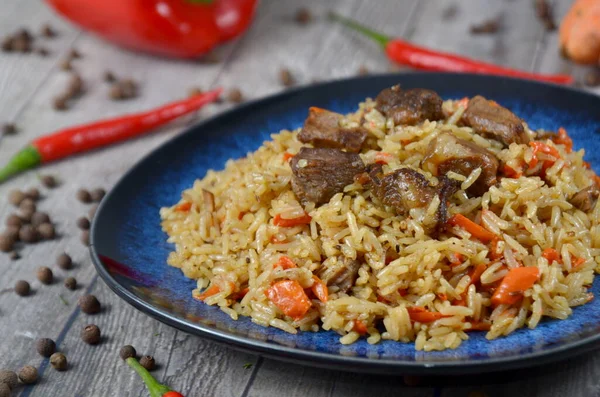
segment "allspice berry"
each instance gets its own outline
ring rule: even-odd
[[[24,198],[19,205],[19,209],[24,212],[35,212],[37,208],[35,202],[30,198]]]
[[[16,207],[18,207],[22,201],[26,198],[26,194],[20,190],[12,190],[9,194],[8,199],[9,197],[9,202]]]
[[[72,260],[71,258],[68,254],[64,253],[60,255],[57,258],[56,264],[62,269],[67,270],[72,268]]]
[[[38,372],[36,368],[32,366],[28,365],[20,369],[18,373],[18,378],[25,384],[33,384],[37,382],[38,378]]]
[[[11,393],[11,389],[8,385],[4,383],[0,383],[0,397],[10,397]]]
[[[46,223],[50,223],[50,218],[48,214],[44,212],[34,212],[31,218],[31,224],[36,227],[42,224]]]
[[[88,216],[90,220],[94,220],[93,219],[97,211],[98,207],[98,205],[95,205],[91,207],[88,213]]]
[[[81,333],[81,339],[86,343],[91,345],[95,345],[101,342],[101,332],[98,326],[93,324],[85,326]]]
[[[83,245],[87,247],[88,246],[90,245],[90,231],[88,230],[83,230],[81,235],[80,238]]]
[[[38,201],[39,200],[41,195],[38,189],[34,187],[32,188],[31,188],[26,192],[26,196],[34,201]]]
[[[90,227],[90,222],[87,217],[83,216],[83,217],[78,218],[76,223],[78,228],[82,230],[88,230]]]
[[[19,239],[24,242],[27,243],[34,243],[38,241],[39,237],[38,231],[32,226],[30,225],[25,225],[20,229],[19,234]]]
[[[147,355],[145,356],[144,356],[140,359],[140,363],[143,367],[149,371],[152,371],[155,367],[155,358],[154,360],[153,356]]]
[[[68,366],[67,360],[66,356],[62,353],[58,352],[59,353],[55,353],[50,356],[50,363],[52,367],[58,371],[66,371]]]
[[[47,267],[39,267],[36,274],[39,281],[44,284],[48,285],[52,283],[53,281],[53,273],[51,269]]]
[[[1,236],[0,234],[0,251],[5,252],[7,253],[12,251],[15,243],[15,241],[14,237],[6,234],[2,234]]]
[[[65,287],[70,290],[75,290],[77,287],[77,282],[75,278],[73,277],[69,277],[65,279],[64,284]]]
[[[37,229],[39,236],[44,240],[51,240],[55,238],[56,234],[56,232],[54,226],[50,223],[44,223],[40,225],[39,225]]]
[[[77,192],[76,196],[79,201],[83,203],[90,203],[92,202],[92,198],[90,193],[88,190],[84,189],[79,189]]]
[[[13,371],[7,370],[0,370],[0,384],[5,384],[12,390],[14,390],[18,385],[18,378],[17,374]]]
[[[41,338],[37,340],[36,345],[36,349],[38,353],[44,357],[49,357],[54,353],[56,352],[56,346],[55,342],[51,339],[47,338]]]
[[[14,289],[16,294],[23,297],[29,295],[31,291],[30,285],[28,281],[22,280],[18,280],[15,284],[15,285]]]
[[[6,226],[19,228],[22,226],[23,222],[23,220],[16,214],[11,214],[7,217],[6,222]]]
[[[106,194],[106,191],[102,188],[96,188],[90,192],[90,195],[93,202],[99,202],[103,199]]]
[[[84,295],[79,298],[78,304],[82,311],[87,314],[95,314],[101,311],[101,305],[97,298],[93,295]]]
[[[134,347],[130,345],[126,345],[121,348],[119,354],[121,358],[121,359],[126,360],[131,357],[136,357],[137,353]]]
[[[51,175],[45,175],[41,177],[41,181],[44,186],[48,188],[53,188],[57,186],[57,181],[55,177]]]

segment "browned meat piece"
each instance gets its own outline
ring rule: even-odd
[[[481,96],[476,96],[469,101],[469,104],[462,117],[464,124],[472,128],[476,133],[489,138],[497,140],[508,146],[512,143],[523,144],[527,144],[530,140],[523,126],[522,120],[510,111],[493,101],[490,101]]]
[[[451,171],[455,172],[464,176],[468,176],[474,170],[478,168],[482,169],[481,174],[475,183],[467,190],[470,195],[480,196],[484,193],[497,182],[497,175],[499,163],[494,154],[472,142],[466,141],[458,138],[452,134],[448,133],[442,133],[431,142],[422,163],[422,168],[437,176],[442,176]]]
[[[410,209],[426,207],[437,193],[437,189],[429,184],[429,182],[424,175],[410,168],[404,168],[398,169],[386,175],[382,175],[381,166],[374,165],[369,168],[369,174],[373,182],[373,192],[378,199],[385,205],[393,207],[400,213],[408,212]]]
[[[392,118],[396,125],[415,125],[426,120],[436,120],[443,119],[442,106],[443,101],[438,94],[433,91],[425,89],[416,89],[402,90],[398,84],[380,92],[376,99],[376,108],[387,117]]]
[[[304,143],[309,143],[316,147],[324,147],[344,149],[353,152],[359,152],[367,136],[367,132],[363,127],[351,128],[344,128],[340,127],[339,123],[343,116],[340,114],[316,107],[311,107],[309,111],[309,115],[304,124],[303,128],[298,135],[298,140]]]
[[[324,283],[328,286],[337,286],[341,292],[347,293],[354,284],[358,276],[358,272],[360,267],[360,261],[344,257],[343,262],[338,262],[337,266],[326,268],[320,271],[319,276]]]
[[[302,202],[314,202],[319,205],[328,202],[333,195],[343,191],[344,187],[354,182],[354,177],[365,170],[364,163],[358,154],[344,152],[338,149],[326,148],[308,148],[304,147],[289,161],[293,173],[292,182],[293,191]]]
[[[460,184],[455,180],[454,180],[444,176],[440,178],[440,183],[438,186],[438,192],[440,200],[440,204],[438,208],[437,215],[437,223],[436,228],[438,232],[444,231],[446,227],[448,216],[448,207],[449,201],[452,195],[458,191]]]
[[[600,196],[600,191],[597,186],[594,184],[590,186],[581,190],[572,197],[570,201],[573,205],[582,211],[587,212],[593,209],[595,206],[599,196]]]

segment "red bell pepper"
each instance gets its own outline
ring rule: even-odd
[[[93,32],[109,41],[130,49],[161,55],[183,58],[195,58],[207,53],[219,44],[237,36],[246,30],[252,19],[258,0],[99,0],[46,0],[54,9],[68,19],[82,28]]]

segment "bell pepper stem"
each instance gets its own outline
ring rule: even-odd
[[[148,389],[151,397],[161,397],[172,389],[158,382],[138,361],[135,357],[129,357],[126,361],[129,366],[141,377],[144,383]]]
[[[39,151],[33,146],[27,146],[12,157],[6,165],[2,168],[0,168],[0,183],[21,172],[34,168],[41,163],[41,157]]]
[[[334,12],[329,12],[328,16],[330,20],[340,23],[352,29],[361,33],[367,37],[378,43],[383,47],[384,47],[391,41],[390,37],[380,33],[365,26],[351,19],[342,16]]]

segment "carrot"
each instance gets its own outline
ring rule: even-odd
[[[391,153],[381,152],[377,152],[375,156],[375,163],[380,164],[388,164],[392,159],[393,161],[393,155],[389,154]]]
[[[423,323],[429,323],[448,316],[446,316],[438,312],[431,312],[422,307],[418,307],[408,307],[407,310],[412,321]]]
[[[465,109],[467,108],[470,100],[468,97],[464,97],[458,101],[457,104],[459,107],[463,107]]]
[[[273,222],[275,226],[287,227],[291,227],[299,225],[310,224],[312,217],[306,213],[300,217],[288,219],[283,218],[278,214],[273,218]]]
[[[568,58],[578,63],[587,64],[598,64],[600,57],[600,7],[597,0],[577,0],[571,7],[561,23],[559,34],[560,47],[564,55]]]
[[[554,261],[561,263],[561,259],[560,255],[555,249],[551,248],[546,248],[542,253],[542,257],[546,258],[549,264],[550,264]]]
[[[479,282],[482,274],[487,268],[488,267],[484,264],[479,264],[473,269],[472,270],[469,275],[471,279],[471,280],[470,284],[475,284]]]
[[[443,301],[447,301],[448,299],[447,295],[444,293],[442,293],[437,295],[439,299]]]
[[[285,256],[281,256],[275,265],[275,267],[279,266],[284,270],[295,268],[297,267],[296,265],[289,257]]]
[[[534,142],[529,143],[530,147],[532,147],[533,151],[532,158],[528,165],[531,168],[535,167],[538,164],[539,160],[536,155],[541,152],[542,153],[547,154],[557,159],[561,157],[557,149],[544,143],[540,142]],[[549,160],[545,162],[546,169],[548,166],[548,164],[552,164],[554,162]]]
[[[207,298],[211,296],[215,295],[221,291],[219,286],[215,284],[213,284],[208,288],[201,293],[197,295],[193,296],[198,300],[203,301]]]
[[[503,279],[499,287],[497,288],[492,297],[492,303],[496,306],[502,304],[506,304],[511,305],[517,302],[522,298],[522,294],[527,290],[532,287],[539,277],[539,269],[536,267],[518,267],[510,270]]]
[[[586,261],[585,259],[581,257],[577,257],[572,263],[572,271],[574,271],[579,267],[583,265]]]
[[[299,282],[295,280],[282,280],[273,284],[266,292],[268,297],[284,314],[297,320],[303,317],[311,307],[311,302]]]
[[[175,206],[174,210],[178,212],[187,212],[191,209],[192,205],[192,203],[190,202],[184,202]]]
[[[367,326],[360,320],[354,320],[353,330],[361,335],[365,335],[368,331]]]
[[[290,152],[285,152],[283,155],[283,160],[286,162],[288,162],[293,156],[294,158],[294,154],[288,153]]]
[[[238,215],[238,220],[242,220],[245,215],[248,212],[244,211],[241,211]]]
[[[450,256],[450,260],[449,258],[452,267],[458,266],[462,264],[464,261],[464,256],[461,254],[457,252],[455,252]]]
[[[491,324],[486,322],[471,321],[471,328],[463,330],[467,332],[470,331],[489,331],[491,327]]]
[[[502,169],[502,172],[506,177],[511,178],[517,179],[521,177],[522,175],[522,171],[518,171],[513,168],[507,164],[505,164]]]
[[[498,238],[495,234],[485,229],[481,226],[475,223],[461,214],[457,214],[448,219],[448,224],[452,226],[459,226],[469,232],[473,237],[478,239],[485,243],[492,241]]]
[[[313,275],[314,284],[311,286],[311,290],[314,294],[321,302],[326,303],[328,299],[328,289],[326,284],[320,279],[317,276]]]
[[[571,153],[572,151],[573,145],[573,141],[568,135],[566,131],[563,127],[559,127],[558,134],[552,138],[552,141],[556,144],[561,144],[565,146],[565,151],[566,149],[567,153]]]
[[[398,291],[399,295],[403,297],[407,295],[408,293],[408,289],[406,288],[402,288],[398,289]]]
[[[249,288],[247,287],[244,288],[238,292],[235,293],[230,296],[230,298],[236,301],[238,301],[245,297],[245,295],[249,292]]]

